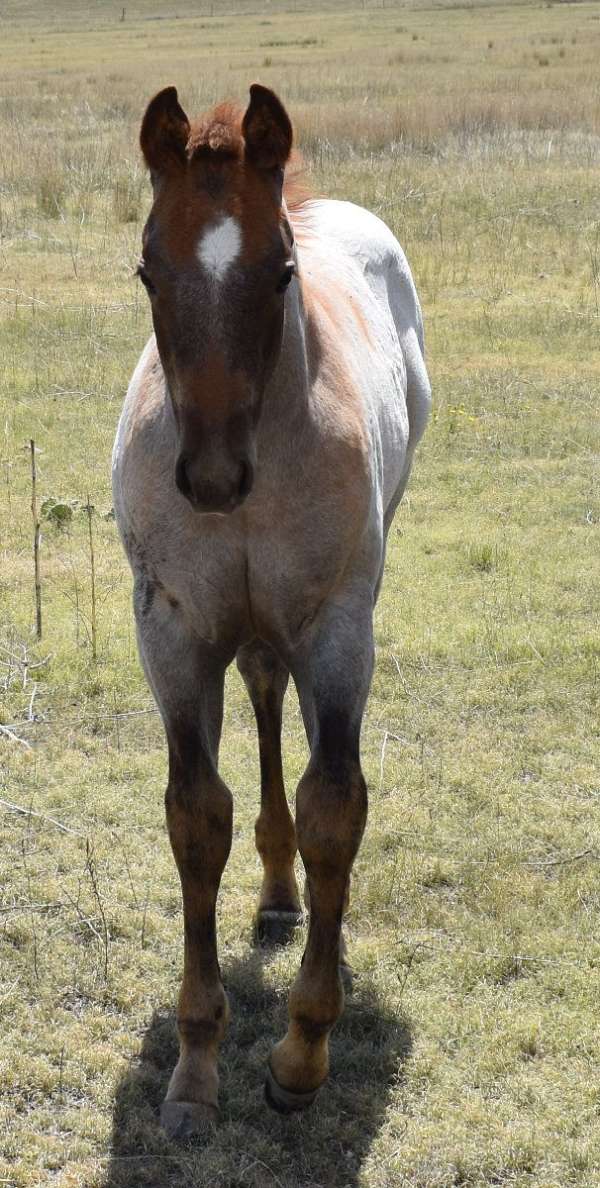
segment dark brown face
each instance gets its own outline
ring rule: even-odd
[[[253,113],[254,94],[241,126],[219,108],[205,124],[191,130],[170,89],[152,101],[142,127],[142,146],[153,174],[154,204],[143,235],[143,255],[138,271],[150,298],[156,338],[178,426],[179,451],[174,478],[179,489],[199,512],[231,512],[250,494],[256,461],[255,436],[265,386],[277,360],[282,339],[284,294],[294,274],[291,234],[280,210],[283,165],[265,153],[270,120],[284,112],[273,95],[255,87],[259,108]],[[260,153],[253,149],[252,128],[260,127]],[[173,126],[179,126],[179,140],[174,140]]]

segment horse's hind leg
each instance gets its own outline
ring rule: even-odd
[[[301,908],[294,871],[294,860],[297,848],[294,823],[286,800],[283,777],[281,748],[282,704],[290,673],[270,647],[257,640],[239,649],[237,663],[253,705],[258,729],[261,779],[261,809],[255,824],[256,845],[262,861],[264,872],[257,917],[257,933],[260,940],[280,942],[288,938],[301,917]]]
[[[306,719],[311,725],[311,759],[298,787],[296,822],[299,848],[307,875],[310,894],[310,920],[307,944],[301,968],[290,993],[288,1033],[272,1052],[267,1081],[267,1101],[281,1112],[304,1108],[313,1098],[328,1072],[328,1036],[343,1007],[344,996],[339,967],[341,925],[350,874],[366,821],[367,793],[359,758],[359,741],[362,716],[370,682],[373,660],[372,615],[373,597],[371,588],[357,590],[324,614],[321,629],[310,654],[301,658],[294,672]]]
[[[177,1013],[180,1053],[161,1111],[161,1123],[172,1137],[187,1137],[217,1116],[217,1055],[228,1017],[228,1004],[221,980],[217,956],[215,911],[218,888],[231,845],[232,821],[232,798],[216,770],[223,704],[224,663],[203,648],[185,627],[179,612],[168,607],[157,593],[149,610],[143,612],[147,599],[135,599],[140,655],[164,721],[168,741],[169,767],[166,808],[169,837],[181,880],[184,922],[184,968]]]

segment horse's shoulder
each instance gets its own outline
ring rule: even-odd
[[[139,499],[147,501],[150,495],[149,471],[162,473],[169,460],[169,455],[165,448],[171,438],[169,407],[166,399],[164,375],[159,357],[155,339],[153,334],[146,344],[131,378],[118,426],[112,456],[113,489],[117,508],[125,515],[125,507]]]
[[[117,465],[125,449],[132,446],[135,442],[148,437],[157,421],[163,419],[167,405],[164,374],[158,353],[155,337],[152,335],[143,350],[130,380],[117,432],[113,454],[113,465]]]
[[[131,414],[135,414],[141,418],[149,416],[163,404],[165,395],[164,376],[155,337],[152,333],[144,348],[133,373],[127,390],[126,406]]]

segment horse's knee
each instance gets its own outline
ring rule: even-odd
[[[360,844],[367,817],[367,786],[358,760],[348,760],[344,765],[343,779],[334,779],[318,764],[311,764],[299,784],[297,795],[296,826],[300,852],[310,881],[317,878],[342,887],[341,911],[346,897],[350,869]],[[341,773],[339,769],[335,772],[339,777]]]
[[[210,782],[194,785],[189,782],[170,779],[165,796],[167,825],[172,848],[182,880],[191,879],[195,881],[199,879],[211,886],[218,882],[230,852],[232,835],[233,799],[227,787],[215,772]]]

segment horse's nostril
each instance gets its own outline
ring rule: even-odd
[[[191,495],[191,486],[187,470],[187,457],[182,453],[177,460],[175,471],[175,477],[176,485],[181,493],[188,499]]]
[[[240,500],[246,498],[252,488],[253,478],[253,469],[251,465],[248,461],[241,462],[240,475],[237,494]]]

